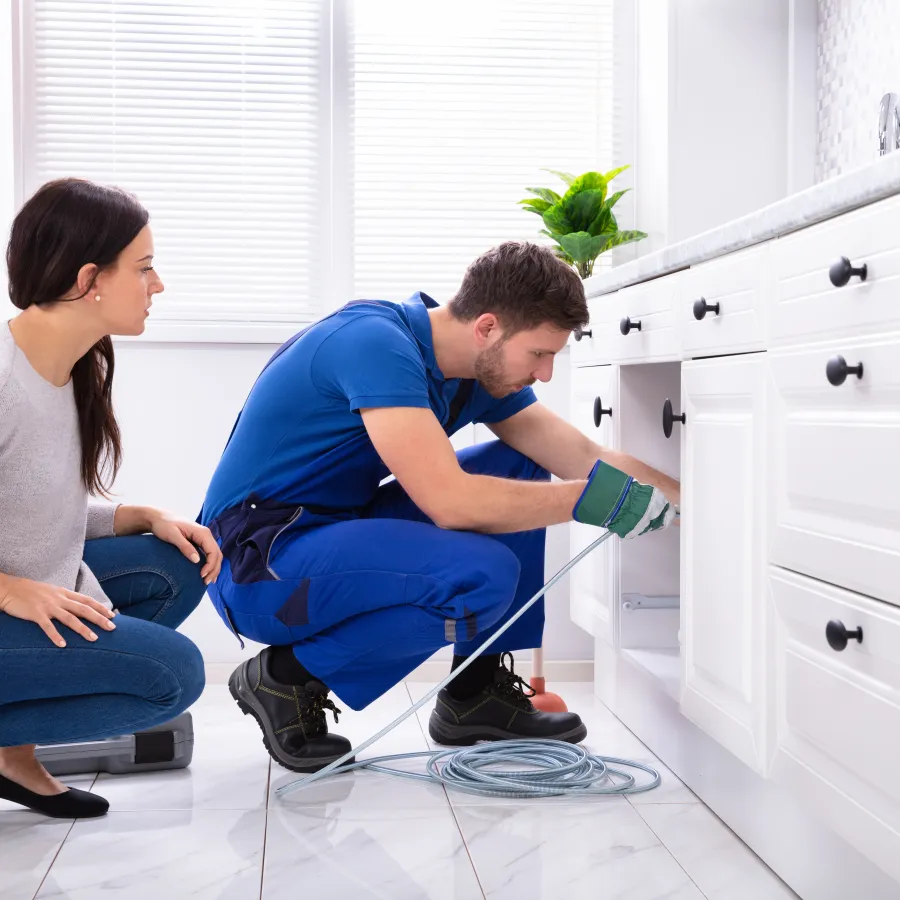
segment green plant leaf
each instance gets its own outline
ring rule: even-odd
[[[609,233],[613,233],[617,231],[617,224],[615,219],[608,204],[605,203],[587,229],[592,236]]]
[[[519,204],[528,211],[541,215],[553,205],[550,201],[537,198],[532,198],[519,201]]]
[[[563,197],[561,202],[567,203],[575,196],[584,191],[589,191],[598,190],[602,192],[602,199],[605,200],[607,192],[607,183],[605,177],[601,173],[595,172],[587,172],[575,178],[575,179]]]
[[[529,187],[525,189],[538,197],[546,201],[552,205],[560,202],[561,196],[554,191],[548,188],[533,188]]]
[[[604,206],[605,190],[595,189],[587,189],[576,194],[563,203],[567,218],[572,224],[573,229],[577,231],[587,231],[590,225]]]
[[[612,170],[604,175],[604,177],[607,183],[613,180],[617,175],[631,167],[628,165],[626,165]]]
[[[615,233],[598,235],[598,238],[605,239],[602,248],[599,252],[605,252],[614,247],[645,239],[648,235],[643,232],[635,230],[629,230],[625,231],[616,231]]]
[[[575,176],[568,173],[556,170],[543,168],[542,171],[545,171],[551,174],[555,175],[565,182],[567,185],[571,185],[574,180],[575,180]]]
[[[610,210],[624,194],[632,189],[628,188],[617,192],[608,198],[606,205]]]
[[[549,231],[553,232],[553,236],[555,239],[560,235],[568,234],[574,230],[572,224],[568,218],[561,204],[556,204],[543,213],[543,220]]]
[[[598,255],[604,242],[609,237],[605,235],[593,236],[584,231],[580,231],[558,237],[558,241],[567,254],[577,263],[589,263]]]

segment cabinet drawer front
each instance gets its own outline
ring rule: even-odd
[[[687,355],[719,355],[729,352],[765,349],[764,316],[769,245],[763,245],[694,267],[683,274],[678,291],[677,314],[681,324],[682,347]],[[703,317],[697,320],[694,310],[695,304],[713,308],[703,310]]]
[[[814,806],[844,838],[896,877],[900,876],[900,769],[896,764],[900,733],[900,610],[773,567],[768,578],[774,616],[772,702],[774,747],[770,776]],[[850,640],[843,651],[832,650],[825,636],[828,621],[840,622],[849,630],[862,629],[863,642]]]
[[[610,294],[588,299],[588,305],[590,320],[580,337],[573,334],[570,341],[573,365],[579,366],[605,364],[609,362],[611,339],[611,329],[607,313],[604,319],[604,309],[609,306],[614,294]]]
[[[609,297],[610,301],[604,310],[606,323],[605,333],[610,335],[610,360],[615,361],[629,361],[675,359],[680,356],[680,347],[675,326],[674,305],[678,275],[671,275],[661,279],[621,290]],[[628,334],[621,333],[621,322],[626,318],[631,320],[632,327]]]
[[[900,335],[791,352],[778,350],[767,354],[770,374],[770,462],[772,507],[770,561],[776,564],[888,602],[900,603],[900,343]],[[826,374],[827,365],[839,355],[850,366],[863,365],[862,379],[850,374],[840,386],[832,386]]]
[[[773,287],[771,294],[770,323],[773,344],[797,344],[801,339],[824,340],[834,336],[863,335],[900,330],[900,197],[894,197],[779,239],[772,243]],[[845,286],[835,287],[830,278],[829,269],[844,256],[855,266],[867,265],[866,281],[853,276]]]

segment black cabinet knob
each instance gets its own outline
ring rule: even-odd
[[[867,277],[867,263],[855,268],[847,257],[843,256],[830,267],[829,276],[832,284],[836,287],[841,287],[846,285],[852,277],[857,276],[861,281],[865,281]]]
[[[861,363],[855,366],[848,366],[847,361],[839,355],[829,360],[826,366],[826,374],[829,382],[835,386],[839,386],[844,383],[848,375],[856,375],[860,380],[863,376],[863,364]]]
[[[624,335],[628,335],[632,329],[633,330],[641,331],[641,321],[633,321],[627,316],[620,320],[620,332]]]
[[[854,631],[848,631],[842,622],[838,620],[832,620],[827,623],[826,630],[826,638],[830,647],[836,651],[843,651],[846,647],[849,640],[856,640],[861,644],[863,640],[863,631],[860,626]]]
[[[588,329],[582,329],[581,327],[577,327],[574,332],[574,337],[577,342],[581,341],[583,337],[592,337],[592,330]]]
[[[663,430],[666,438],[670,438],[672,433],[673,425],[675,421],[680,421],[683,425],[686,421],[686,415],[683,413],[679,415],[674,414],[672,404],[670,400],[666,399],[663,409]]]
[[[602,402],[600,397],[596,397],[594,401],[593,410],[593,420],[596,428],[600,426],[603,414],[612,417],[612,408],[604,409],[602,406]]]
[[[706,302],[705,298],[701,297],[693,303],[693,314],[695,319],[699,321],[705,318],[707,312],[712,312],[718,316],[720,312],[720,303],[710,304]]]

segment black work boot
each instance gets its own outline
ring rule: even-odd
[[[287,769],[310,773],[323,768],[349,751],[352,745],[346,738],[328,733],[325,709],[331,710],[337,723],[340,711],[328,697],[328,687],[315,679],[303,685],[285,685],[274,680],[271,673],[271,648],[267,647],[256,656],[240,665],[229,678],[229,690],[243,713],[253,715],[263,732],[263,741],[272,758]]]
[[[578,743],[586,737],[587,729],[578,715],[570,712],[552,713],[536,710],[529,698],[535,693],[513,669],[514,661],[511,653],[504,653],[498,668],[493,671],[492,682],[474,696],[464,700],[454,699],[446,688],[438,694],[436,705],[429,722],[429,734],[434,741],[444,745],[463,746],[485,741],[542,738]],[[504,664],[508,656],[509,668]]]

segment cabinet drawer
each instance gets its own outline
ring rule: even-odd
[[[620,290],[610,297],[611,302],[603,310],[606,323],[605,333],[610,335],[610,360],[618,362],[637,362],[645,360],[677,359],[680,355],[680,346],[676,332],[674,312],[675,295],[679,274],[675,274],[653,281]],[[622,322],[630,320],[630,329],[627,334],[622,334]]]
[[[609,357],[611,338],[611,327],[607,313],[604,319],[604,312],[616,294],[607,294],[588,299],[588,306],[590,318],[589,323],[580,334],[574,334],[570,339],[573,366],[579,366],[604,364],[609,362]]]
[[[772,704],[773,714],[773,755],[769,775],[815,808],[844,838],[894,877],[900,880],[900,770],[896,763],[900,734],[900,612],[896,608],[772,567],[768,578],[774,614]],[[849,630],[862,629],[862,643],[851,639],[840,653],[830,647],[825,635],[828,622],[839,622]]]
[[[900,330],[900,197],[894,197],[776,240],[772,243],[773,289],[771,293],[770,322],[772,342],[777,345],[798,343],[800,339],[824,340],[834,336],[853,336]],[[866,281],[853,277],[842,287],[835,286],[830,279],[830,267],[844,256],[855,266],[867,266]]]
[[[677,299],[677,314],[681,327],[682,346],[687,356],[703,356],[765,349],[764,302],[768,271],[769,245],[763,245],[694,267],[682,274]]]
[[[900,360],[900,334],[882,338],[850,341],[795,351],[771,351],[767,354],[770,377],[770,474],[771,521],[770,562],[888,602],[900,603]],[[840,386],[831,385],[826,373],[830,361],[841,356],[849,366],[863,365],[862,379],[850,374]]]

